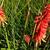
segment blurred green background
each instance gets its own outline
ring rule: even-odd
[[[7,26],[6,23],[4,27],[0,26],[0,47],[1,50],[34,50],[34,42],[31,40],[30,44],[28,46],[24,40],[24,36],[23,38],[24,34],[27,34],[32,35],[33,33],[34,25],[35,27],[34,19],[36,15],[40,15],[39,14],[42,10],[44,5],[46,2],[46,0],[4,0],[3,7],[5,14],[8,18],[7,19]],[[41,43],[43,44],[40,46],[38,46],[38,50],[43,50],[43,49],[45,45],[45,43]],[[50,50],[50,43],[48,43],[46,48],[44,49],[46,50]],[[1,4],[3,0],[0,0],[0,6]],[[50,3],[50,0],[48,0],[47,4],[48,3]],[[5,48],[3,49],[1,49],[1,48]],[[47,31],[47,33],[48,33],[48,32]]]

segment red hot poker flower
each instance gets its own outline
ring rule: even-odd
[[[0,9],[0,25],[3,25],[3,27],[5,22],[7,25],[6,21],[6,17],[2,8],[1,6]]]
[[[41,41],[44,41],[45,43],[44,38],[46,37],[46,33],[48,25],[48,22],[50,22],[50,4],[47,4],[46,7],[45,7],[43,12],[42,13],[43,19],[39,22],[41,22],[39,26],[38,32],[36,32],[35,36],[33,38],[36,43],[36,47],[40,42],[41,44]]]
[[[46,32],[48,25],[48,23],[46,19],[45,19],[41,21],[38,32],[36,33],[34,37],[33,36],[35,43],[36,41],[36,45],[41,44],[41,41],[44,41],[44,39],[46,36]]]
[[[27,44],[29,45],[30,41],[30,36],[28,35],[24,35],[24,39]]]

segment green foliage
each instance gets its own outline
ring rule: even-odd
[[[28,45],[25,43],[23,35],[24,36],[24,34],[29,34],[29,35],[32,35],[34,27],[35,24],[34,24],[34,19],[36,15],[39,15],[40,11],[42,11],[43,8],[43,6],[46,0],[4,0],[4,3],[3,3],[3,8],[5,12],[5,14],[7,16],[7,25],[5,24],[5,26],[4,27],[0,26],[0,48],[6,48],[7,50],[33,50],[34,49],[34,42],[31,41],[30,44]],[[48,49],[50,45],[50,43],[48,44],[48,46],[46,47],[47,49],[46,50],[50,50],[50,49]],[[44,48],[38,47],[38,50],[42,50]],[[3,0],[0,0],[0,6]],[[50,3],[50,0],[48,0],[48,3]],[[28,11],[31,13],[28,15]],[[29,10],[29,8],[31,9]],[[27,19],[27,17],[29,18]],[[42,46],[44,47],[43,45]],[[27,19],[27,20],[26,19]],[[45,45],[45,44],[44,44]],[[2,50],[2,49],[1,50]],[[4,50],[4,49],[3,49]]]

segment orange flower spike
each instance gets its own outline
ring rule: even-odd
[[[5,22],[7,25],[6,21],[6,17],[2,8],[1,6],[0,9],[0,25],[3,25],[3,27]]]
[[[30,36],[28,35],[24,35],[24,39],[27,44],[29,45],[30,41]]]

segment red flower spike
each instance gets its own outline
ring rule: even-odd
[[[45,19],[43,20],[42,20],[39,27],[39,31],[37,32],[33,38],[36,43],[37,44],[41,44],[41,41],[44,41],[44,39],[46,36],[46,32],[48,25],[48,23],[46,19]]]
[[[38,25],[35,31],[37,30],[38,32],[37,31],[33,38],[36,43],[36,47],[38,44],[41,44],[41,41],[46,42],[45,40],[44,40],[46,36],[46,32],[48,27],[48,23],[50,22],[50,4],[47,4],[42,13],[43,19],[36,25]],[[40,26],[39,24],[40,22]],[[38,31],[37,29],[38,27]]]
[[[28,35],[24,35],[24,39],[27,44],[29,45],[30,41],[30,36]]]
[[[2,8],[1,6],[0,9],[0,25],[3,25],[3,27],[5,22],[7,25],[6,21],[6,17]]]

